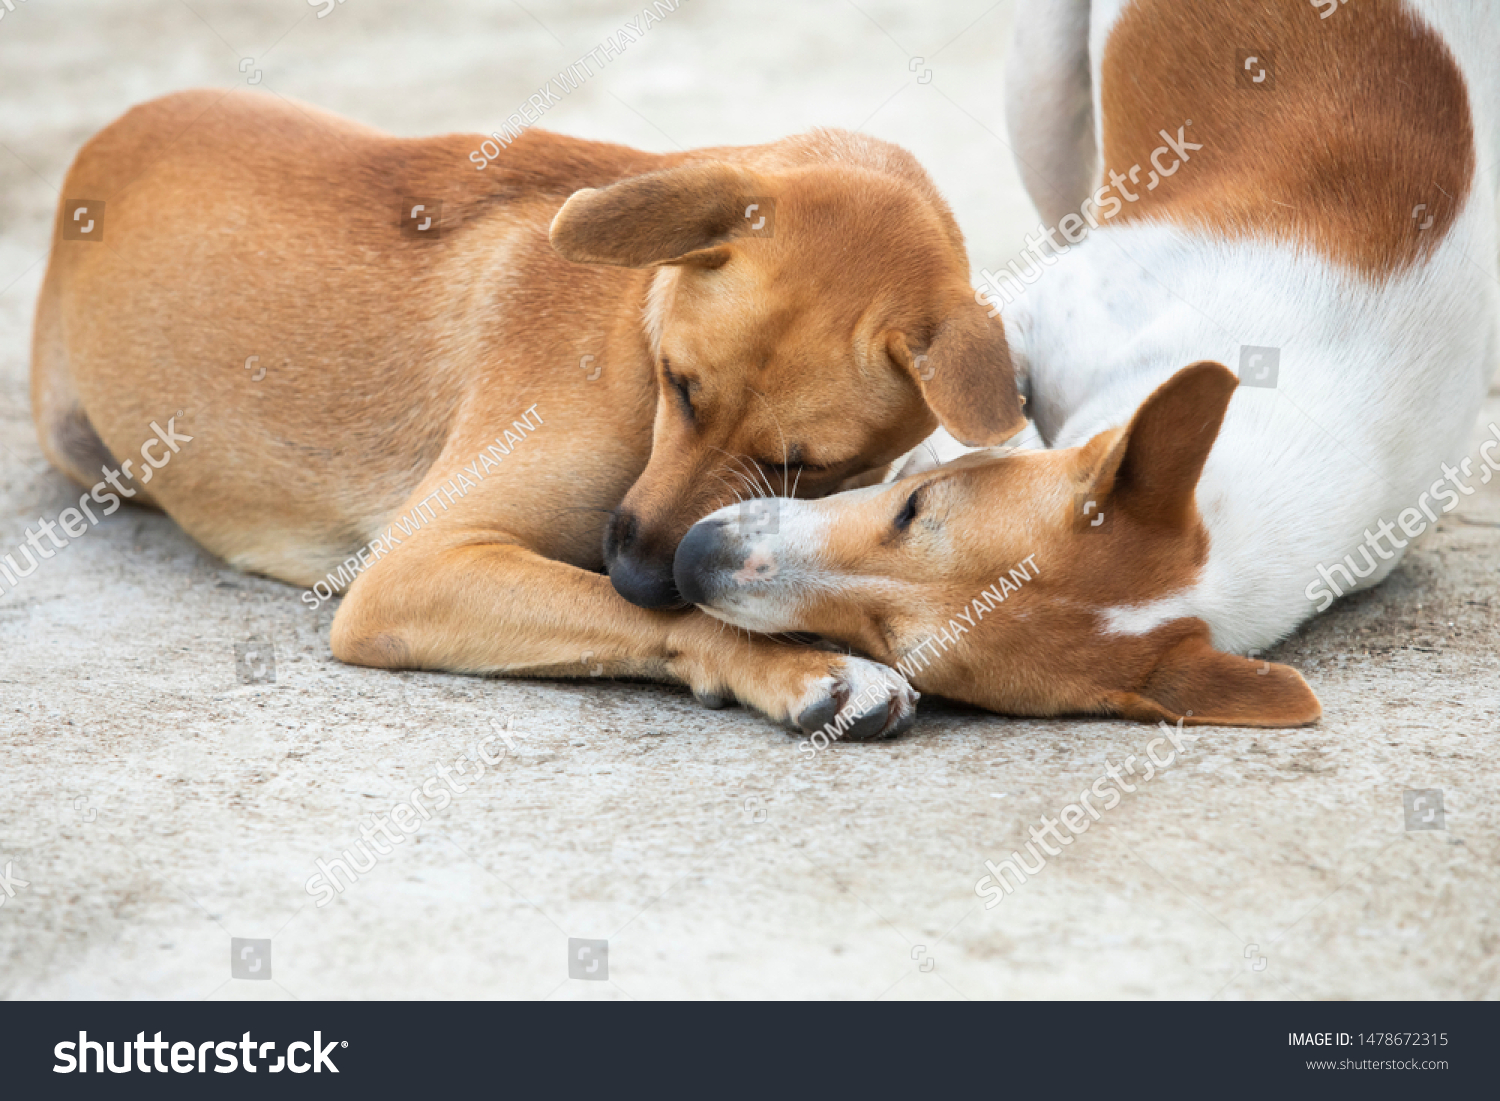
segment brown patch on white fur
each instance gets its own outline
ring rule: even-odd
[[[1163,129],[1173,135],[1188,119],[1187,138],[1204,147],[1155,190],[1147,190],[1144,174],[1113,223],[1165,220],[1214,231],[1227,238],[1265,238],[1314,249],[1332,261],[1374,277],[1389,277],[1431,254],[1461,210],[1474,178],[1476,156],[1467,85],[1445,43],[1399,0],[1355,0],[1326,21],[1304,0],[1195,4],[1173,0],[1134,0],[1110,32],[1101,68],[1105,173],[1149,165]],[[1268,68],[1269,87],[1246,86],[1238,50],[1260,55],[1251,72]]]
[[[844,642],[891,666],[910,661],[913,686],[1002,712],[1033,715],[1106,714],[1136,719],[1278,727],[1310,723],[1321,714],[1316,699],[1296,671],[1213,651],[1202,620],[1181,618],[1139,635],[1111,633],[1106,624],[1108,609],[1151,601],[1189,587],[1207,558],[1208,536],[1192,497],[1237,380],[1226,368],[1207,362],[1182,370],[1145,401],[1128,428],[1107,430],[1081,448],[972,456],[885,487],[797,506],[791,522],[799,537],[774,548],[782,579],[814,574],[805,586],[772,580],[764,598],[715,578],[705,580],[706,606],[733,622],[737,600],[757,614],[772,604],[787,616],[767,629],[809,631]],[[1110,523],[1096,530],[1080,524],[1079,495],[1098,502]],[[1003,575],[1019,584],[986,612],[973,603]],[[896,521],[916,492],[917,514],[904,529]],[[926,648],[926,659],[912,659],[942,630],[956,641]],[[815,548],[796,545],[813,530]],[[796,524],[803,509],[816,527]]]

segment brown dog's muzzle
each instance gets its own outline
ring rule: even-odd
[[[604,560],[613,587],[620,596],[636,606],[655,609],[681,606],[683,602],[673,578],[673,564],[679,533],[668,536],[664,532],[646,530],[635,512],[622,505],[613,514],[605,532],[604,543]]]
[[[673,579],[675,550],[694,522],[732,500],[733,469],[704,454],[705,448],[669,438],[657,441],[649,465],[612,514],[605,530],[603,549],[606,568],[616,592],[631,603],[650,610],[686,606]]]

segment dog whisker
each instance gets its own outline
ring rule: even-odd
[[[782,496],[787,496],[786,489],[786,478],[789,465],[789,454],[786,439],[773,405],[766,399],[765,395],[752,388],[748,388],[750,392],[762,401],[769,410],[781,441],[782,451],[782,460],[781,471],[783,484],[782,489]],[[773,490],[771,495],[776,496]]]

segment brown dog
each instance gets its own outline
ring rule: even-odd
[[[809,631],[837,640],[894,667],[917,687],[998,711],[1043,716],[1085,712],[1148,721],[1283,727],[1313,723],[1321,713],[1313,692],[1294,669],[1216,651],[1203,620],[1184,616],[1141,631],[1132,624],[1131,609],[1175,593],[1205,560],[1210,540],[1195,502],[1195,488],[1238,380],[1225,366],[1204,362],[1180,371],[1142,403],[1127,427],[1104,430],[1082,447],[994,455],[983,452],[876,487],[848,492],[815,502],[776,501],[777,531],[749,530],[732,508],[703,520],[682,540],[675,560],[678,585],[688,599],[730,623],[760,631]],[[839,725],[824,736],[847,736]]]
[[[1002,328],[975,303],[961,234],[930,180],[906,152],[860,135],[825,130],[763,146],[656,155],[529,130],[484,174],[465,165],[468,135],[403,140],[259,93],[191,92],[135,107],[85,145],[68,174],[37,316],[33,356],[33,411],[47,458],[81,485],[97,484],[164,419],[186,453],[136,480],[134,501],[159,506],[208,549],[238,567],[302,585],[354,579],[331,627],[333,653],[346,662],[389,668],[569,675],[592,672],[683,681],[706,701],[730,695],[778,720],[816,726],[858,694],[862,731],[888,734],[910,723],[915,693],[870,661],[734,634],[695,610],[681,611],[670,568],[678,540],[694,521],[759,484],[804,496],[822,495],[890,463],[941,423],[967,443],[997,443],[1023,426]]]

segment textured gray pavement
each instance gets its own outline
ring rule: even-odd
[[[896,744],[840,747],[809,761],[790,736],[742,710],[704,711],[678,688],[584,680],[559,684],[371,671],[334,663],[326,647],[330,611],[310,612],[290,587],[237,574],[198,549],[166,518],[124,509],[44,564],[20,592],[0,598],[0,871],[26,884],[0,894],[0,996],[14,998],[883,997],[1480,998],[1500,994],[1500,854],[1496,733],[1500,720],[1500,482],[1452,513],[1382,588],[1346,601],[1279,650],[1321,694],[1324,722],[1296,731],[1213,730],[992,911],[974,893],[984,868],[1155,732],[1123,723],[1012,720],[925,701],[917,730]],[[262,86],[403,134],[492,129],[544,81],[639,12],[617,3],[346,0],[321,19],[302,0],[28,0],[0,23],[0,547],[69,504],[70,487],[42,461],[27,414],[27,347],[57,187],[77,145],[131,103],[178,88],[261,78]],[[1000,68],[1012,4],[689,0],[546,117],[550,128],[657,149],[764,140],[816,125],[860,127],[913,149],[953,202],[978,268],[1013,258],[1035,220],[1003,142]],[[326,908],[303,890],[316,865],[355,843],[362,815],[388,811],[415,786],[506,723],[515,750]],[[271,938],[270,981],[230,978],[230,938]],[[568,938],[608,939],[608,982],[568,978]],[[274,644],[275,683],[241,684],[234,647],[260,637]],[[1445,830],[1406,830],[1403,791],[1442,789]]]

